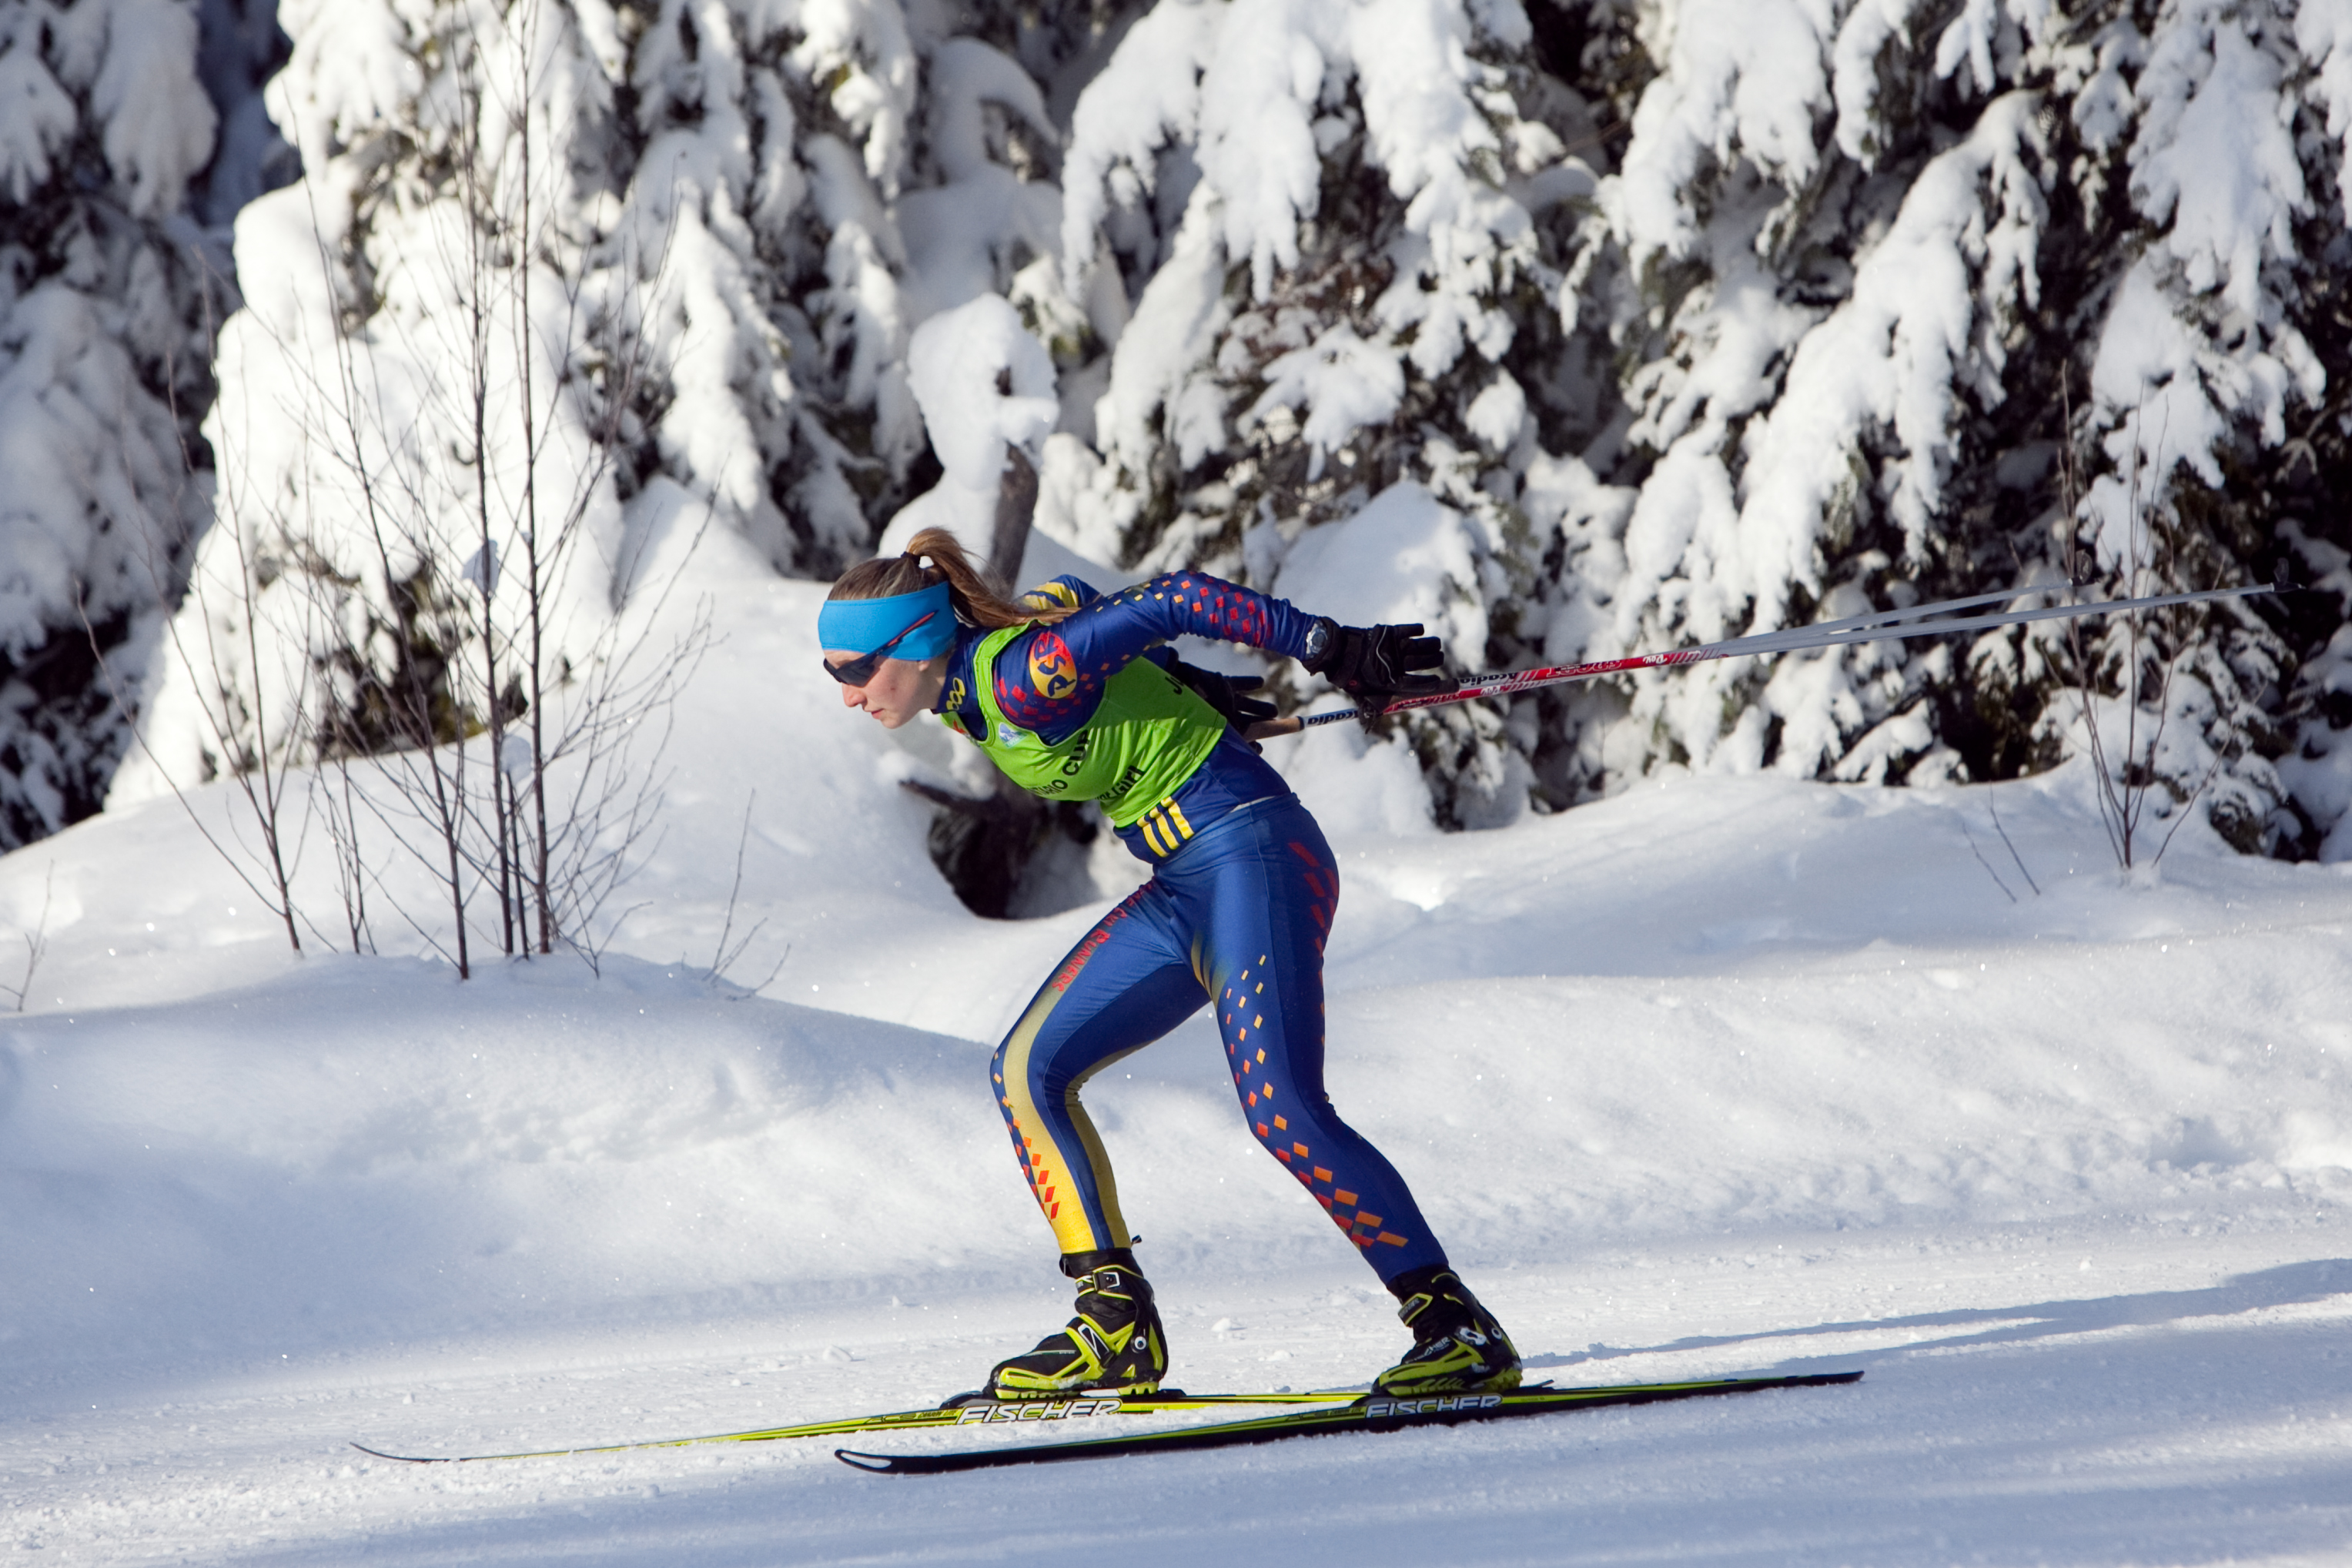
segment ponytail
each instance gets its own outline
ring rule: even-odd
[[[830,600],[877,599],[915,592],[945,581],[957,619],[966,623],[992,630],[1031,622],[1055,623],[1074,612],[1072,606],[1034,607],[1005,599],[995,591],[973,565],[954,535],[940,528],[929,528],[917,532],[899,557],[865,561],[844,573],[827,595]]]

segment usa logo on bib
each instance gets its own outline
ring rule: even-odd
[[[1043,697],[1050,702],[1071,695],[1077,686],[1077,673],[1074,659],[1065,641],[1051,631],[1040,631],[1033,641],[1028,658],[1028,672],[1033,687]]]

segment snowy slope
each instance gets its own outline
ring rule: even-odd
[[[31,924],[48,889],[52,943],[26,1014],[0,1023],[0,1546],[37,1563],[728,1563],[1098,1559],[1105,1528],[1132,1561],[1465,1562],[2325,1562],[2352,1544],[2351,875],[2239,857],[2185,829],[2156,874],[2116,875],[2077,774],[1988,788],[1913,791],[1687,777],[1490,834],[1430,830],[1406,758],[1327,729],[1276,756],[1328,824],[1348,883],[1331,955],[1334,1097],[1394,1158],[1539,1375],[1571,1382],[1866,1366],[1859,1388],[1124,1464],[899,1482],[852,1474],[816,1443],[446,1469],[385,1467],[342,1445],[450,1452],[715,1430],[935,1400],[1059,1319],[1066,1299],[983,1084],[992,1039],[1102,903],[1040,921],[989,925],[964,915],[924,858],[924,813],[893,781],[961,767],[940,734],[894,740],[845,715],[807,651],[817,587],[744,578],[718,601],[725,638],[681,715],[667,831],[601,978],[571,958],[453,976],[419,956],[293,956],[169,799],[104,817],[0,862],[0,923]],[[1191,1387],[1360,1384],[1402,1343],[1372,1279],[1241,1128],[1209,1025],[1198,1019],[1089,1088]],[[783,967],[758,997],[708,976],[752,791],[738,933],[765,918],[736,980]],[[226,830],[232,802],[216,789],[193,805]]]

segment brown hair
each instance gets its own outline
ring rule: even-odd
[[[1073,612],[1071,606],[1034,607],[1012,601],[1000,595],[971,561],[955,536],[941,528],[921,529],[909,540],[904,553],[895,558],[877,558],[851,568],[837,580],[828,594],[828,600],[867,600],[916,592],[944,580],[949,585],[951,604],[958,620],[990,630],[1036,622],[1053,624]]]

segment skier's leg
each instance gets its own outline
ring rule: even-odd
[[[1312,818],[1293,799],[1246,809],[1247,830],[1222,831],[1172,863],[1172,888],[1201,922],[1205,937],[1195,957],[1211,989],[1235,1085],[1252,1130],[1334,1219],[1401,1301],[1400,1317],[1414,1333],[1412,1351],[1374,1383],[1381,1392],[1401,1396],[1514,1388],[1520,1380],[1518,1357],[1500,1325],[1454,1273],[1402,1176],[1372,1145],[1338,1116],[1323,1086],[1324,1009],[1321,962],[1339,894],[1336,862]]]
[[[1107,1154],[1077,1096],[1085,1082],[1103,1068],[1159,1038],[1200,1007],[1203,998],[1171,922],[1165,893],[1150,883],[1111,912],[1064,958],[992,1060],[992,1085],[1027,1180],[1062,1249],[1061,1268],[1079,1284],[1076,1316],[1031,1351],[998,1364],[985,1392],[998,1398],[1038,1397],[1101,1387],[1137,1392],[1156,1388],[1168,1365],[1166,1344],[1150,1286],[1137,1270]]]
[[[1191,972],[1181,936],[1173,926],[1166,894],[1156,881],[1147,883],[1104,917],[1063,959],[1035,995],[991,1061],[992,1084],[1027,1180],[1066,1256],[1129,1248],[1131,1240],[1118,1210],[1115,1180],[1098,1135],[1077,1098],[1086,1082],[1108,1064],[1162,1036],[1200,1007],[1204,999]]]
[[[1201,969],[1214,1005],[1237,1094],[1251,1131],[1311,1194],[1383,1280],[1445,1264],[1445,1254],[1422,1216],[1403,1178],[1375,1147],[1339,1117],[1325,1092],[1322,952],[1339,892],[1335,862],[1313,818],[1291,798],[1248,806],[1162,871],[1202,932]]]

